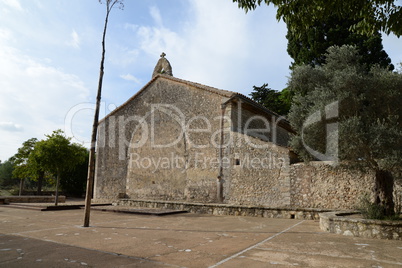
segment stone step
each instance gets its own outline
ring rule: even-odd
[[[104,207],[101,206],[92,208],[90,209],[94,210],[106,211],[110,212],[127,213],[143,215],[163,216],[184,213],[188,213],[188,211],[186,210],[161,209],[147,208],[135,208],[123,206],[108,206]]]

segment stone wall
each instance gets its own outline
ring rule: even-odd
[[[211,88],[174,78],[160,75],[154,78],[138,93],[100,122],[100,138],[98,142],[97,167],[95,186],[95,199],[112,201],[123,196],[132,198],[177,200],[195,200],[205,202],[216,202],[216,180],[219,173],[219,149],[221,122],[222,115],[221,104],[227,100],[232,93]]]
[[[291,207],[300,207],[338,209],[357,209],[361,198],[365,195],[372,197],[372,190],[374,186],[375,176],[372,172],[365,172],[357,170],[353,170],[347,169],[341,166],[333,167],[331,162],[310,162],[309,164],[301,163],[294,164],[290,166],[291,202]],[[400,202],[402,194],[401,179],[399,174],[394,174],[395,183],[394,184],[394,198],[397,207],[400,206]]]
[[[348,212],[341,213],[337,212],[327,212],[319,214],[320,220],[320,228],[325,231],[332,233],[341,234],[347,236],[351,236],[368,238],[387,239],[398,240],[402,240],[402,221],[397,221],[371,220],[359,218],[352,218],[351,215],[358,213]]]
[[[270,218],[302,219],[311,220],[318,220],[320,213],[326,212],[329,210],[321,209],[308,209],[310,208],[303,209],[281,208],[258,206],[250,206],[226,204],[213,204],[197,203],[173,201],[148,200],[119,199],[114,205],[126,207],[153,208],[175,210],[182,211],[184,210],[193,213],[204,214],[221,215],[242,216],[246,216]]]
[[[234,93],[215,89],[170,77],[157,76],[138,93],[100,122],[100,137],[98,142],[97,165],[95,188],[95,198],[106,201],[115,200],[119,197],[127,197],[135,199],[151,199],[199,201],[204,202],[217,202],[219,188],[217,183],[218,175],[223,179],[223,195],[227,198],[225,202],[233,202],[237,204],[286,205],[290,204],[288,170],[289,164],[288,149],[275,145],[271,141],[277,138],[283,144],[287,143],[287,131],[274,125],[275,118],[251,105],[242,104],[238,98],[232,98]],[[225,130],[221,137],[221,129]],[[229,100],[228,104],[221,106]]]
[[[129,155],[129,165],[126,178],[126,194],[131,198],[137,199],[141,198],[150,199],[177,200],[196,200],[206,202],[216,201],[216,179],[219,173],[218,166],[219,152],[213,144],[219,144],[220,135],[215,135],[220,131],[221,104],[228,98],[182,84],[164,80],[157,80],[155,84],[151,85],[141,98],[135,98],[131,104],[137,110],[132,113],[144,119],[143,126],[137,125],[130,142]],[[149,137],[144,142],[143,137]]]
[[[258,205],[279,207],[290,206],[290,200],[289,160],[289,151],[285,148],[269,142],[262,141],[257,138],[247,137],[244,134],[238,133],[233,134],[235,146],[231,149],[231,154],[233,155],[232,166],[230,174],[226,180],[225,185],[226,189],[225,194],[227,203],[245,205]],[[236,146],[239,142],[242,146]],[[249,142],[244,142],[246,138]]]
[[[374,181],[373,174],[347,170],[339,167],[335,168],[324,162],[316,162],[291,164],[291,151],[285,146],[290,135],[277,121],[276,117],[266,113],[248,100],[231,92],[219,90],[171,77],[158,75],[154,78],[138,93],[100,122],[97,152],[97,164],[94,199],[105,201],[113,201],[123,197],[134,199],[170,200],[210,203],[218,201],[218,176],[222,177],[224,203],[238,205],[273,207],[342,209],[353,209],[365,193],[371,194]],[[402,200],[400,183],[395,186],[396,200]],[[222,170],[219,164],[222,158]],[[220,131],[224,128],[223,137]]]

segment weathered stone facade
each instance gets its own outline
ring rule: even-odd
[[[100,138],[98,143],[97,166],[95,185],[95,199],[114,200],[120,196],[125,196],[136,199],[186,200],[190,201],[213,202],[221,201],[218,192],[226,198],[225,202],[266,205],[271,204],[281,206],[290,205],[289,193],[290,187],[288,176],[289,158],[289,150],[274,143],[285,145],[289,137],[288,133],[290,128],[286,122],[282,122],[277,115],[256,104],[246,97],[239,94],[200,85],[165,75],[157,75],[138,93],[100,122]]]
[[[374,182],[374,174],[348,171],[339,167],[334,168],[326,162],[294,163],[293,154],[286,145],[292,132],[288,122],[279,116],[240,94],[218,89],[183,80],[164,74],[156,74],[149,83],[135,95],[101,121],[99,125],[99,133],[94,198],[101,200],[114,201],[120,198],[211,203],[221,203],[250,206],[333,209],[354,209],[362,195],[370,193]],[[401,189],[400,180],[396,181],[395,188],[395,198],[401,200]]]

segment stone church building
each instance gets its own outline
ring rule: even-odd
[[[113,201],[122,198],[149,200],[171,200],[208,203],[221,203],[275,207],[352,208],[363,193],[372,187],[374,179],[373,174],[357,173],[351,174],[322,163],[296,163],[296,158],[287,145],[289,138],[294,133],[286,119],[258,104],[249,98],[239,93],[218,89],[174,77],[168,61],[163,53],[155,68],[152,79],[137,93],[99,122],[99,137],[97,146],[96,171],[94,194],[95,199]]]

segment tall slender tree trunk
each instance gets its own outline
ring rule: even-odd
[[[391,216],[395,214],[395,205],[393,199],[393,194],[394,180],[392,175],[389,171],[383,170],[375,170],[375,183],[374,190],[375,204],[382,206],[384,209],[384,214],[387,216]]]
[[[108,20],[109,12],[110,14],[109,4],[107,4],[107,12],[104,26],[102,42],[102,54],[100,66],[100,71],[98,83],[98,88],[97,92],[95,112],[92,130],[91,143],[89,158],[89,162],[87,182],[86,195],[85,204],[84,227],[89,227],[90,217],[90,213],[91,201],[93,194],[93,190],[95,171],[95,150],[96,146],[97,134],[99,115],[101,96],[102,87],[104,72],[105,48],[105,39],[107,28]]]

